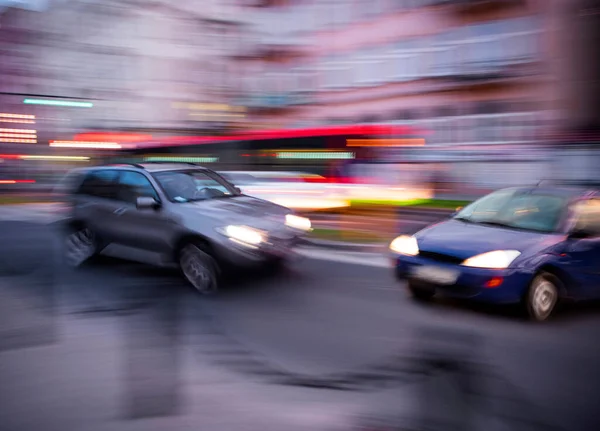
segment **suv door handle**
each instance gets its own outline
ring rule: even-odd
[[[114,214],[119,216],[123,214],[127,211],[127,208],[122,207],[117,209],[113,212]]]

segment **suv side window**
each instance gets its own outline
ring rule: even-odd
[[[594,198],[577,203],[577,219],[575,229],[580,230],[584,230],[592,235],[596,237],[600,237],[600,198]]]
[[[142,173],[131,171],[122,171],[119,180],[117,199],[126,202],[134,204],[136,203],[138,197],[151,197],[158,201],[159,199],[158,194],[148,179]]]
[[[114,199],[116,194],[116,181],[118,176],[118,172],[114,170],[96,170],[98,171],[93,171],[88,174],[83,181],[77,193],[96,197]]]

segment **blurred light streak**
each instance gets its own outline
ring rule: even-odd
[[[4,138],[0,137],[0,142],[9,143],[37,143],[37,140],[35,139],[28,139]]]
[[[278,198],[263,198],[279,205],[294,209],[309,209],[316,210],[320,209],[341,208],[348,207],[350,206],[350,202],[346,200],[336,199],[314,199],[308,198],[304,199],[291,197],[287,198],[283,197],[282,198],[276,197]]]
[[[22,119],[27,119],[34,120],[36,116],[32,115],[20,114],[2,113],[0,113],[0,118]]]
[[[234,118],[243,118],[247,115],[244,114],[228,113],[225,112],[221,113],[213,113],[197,112],[193,112],[188,115],[195,117],[213,117]]]
[[[0,180],[0,184],[16,184],[25,183],[29,184],[37,182],[34,180]]]
[[[76,141],[51,141],[49,144],[50,147],[63,148],[76,148],[99,149],[120,149],[122,148],[120,144],[113,142],[98,142]]]
[[[4,113],[0,113],[0,123],[7,123],[30,124],[35,124],[35,116],[33,115],[20,114]]]
[[[326,192],[323,190],[292,190],[270,189],[250,187],[247,187],[246,190],[250,193],[260,193],[283,194],[307,194],[318,195],[322,195]]]
[[[83,133],[75,135],[74,138],[75,141],[98,142],[141,142],[153,139],[152,138],[152,135],[143,134],[127,133],[103,133],[95,132],[93,133]]]
[[[385,147],[408,146],[412,146],[417,147],[425,145],[425,140],[421,138],[414,138],[410,139],[347,139],[347,146],[352,147]]]
[[[24,99],[23,104],[41,105],[52,106],[71,107],[88,108],[92,108],[93,104],[90,102],[81,102],[58,100],[53,100],[31,99]]]
[[[34,134],[38,132],[36,130],[26,129],[20,129],[4,128],[0,128],[0,133],[30,133]]]
[[[8,119],[4,119],[0,118],[0,122],[9,123],[28,124],[35,124],[35,121],[33,120],[22,120]]]
[[[36,160],[59,161],[89,161],[91,157],[81,156],[60,156],[38,155],[19,155],[18,158],[24,160]]]
[[[218,161],[220,159],[217,157],[170,157],[150,156],[143,159],[146,162],[172,162],[195,163],[213,163]]]
[[[26,134],[3,133],[2,133],[0,133],[0,138],[11,138],[30,139],[36,139],[37,137],[36,135]]]
[[[355,154],[351,152],[305,152],[307,153],[299,152],[276,152],[276,158],[281,159],[355,159]]]

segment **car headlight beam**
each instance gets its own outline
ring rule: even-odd
[[[304,231],[311,231],[311,223],[310,219],[292,214],[287,214],[285,220],[286,226],[299,230]]]
[[[404,236],[404,235],[396,238],[391,242],[390,246],[390,250],[396,253],[411,256],[415,256],[419,254],[419,250],[417,241],[415,237],[411,236]]]
[[[263,242],[264,242],[265,238],[263,234],[256,229],[249,227],[245,226],[241,226],[229,225],[224,228],[219,230],[222,234],[237,242],[253,246],[256,246]]]
[[[521,253],[516,250],[497,250],[474,256],[465,260],[461,265],[470,267],[494,269],[507,269],[510,265]]]

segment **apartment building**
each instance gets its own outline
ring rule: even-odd
[[[0,16],[0,76],[0,112],[38,116],[38,128],[45,130],[47,139],[67,138],[60,135],[87,130],[125,130],[198,129],[221,125],[228,120],[215,115],[215,106],[228,106],[238,79],[231,65],[231,53],[240,27],[236,10],[222,1],[176,1],[54,0],[46,3],[46,8],[35,10],[8,8]],[[65,101],[83,101],[93,106],[87,109],[77,109],[69,105],[23,105],[24,97]]]
[[[348,122],[399,122],[422,126],[429,130],[428,145],[435,146],[486,144],[520,145],[535,142],[549,132],[549,128],[560,126],[565,113],[566,89],[559,83],[569,75],[560,42],[567,0],[491,0],[485,1],[443,0],[307,0],[301,1],[262,2],[252,7],[257,27],[271,38],[256,38],[255,56],[249,61],[246,88],[251,97],[247,99],[254,121],[284,127],[305,124]]]

